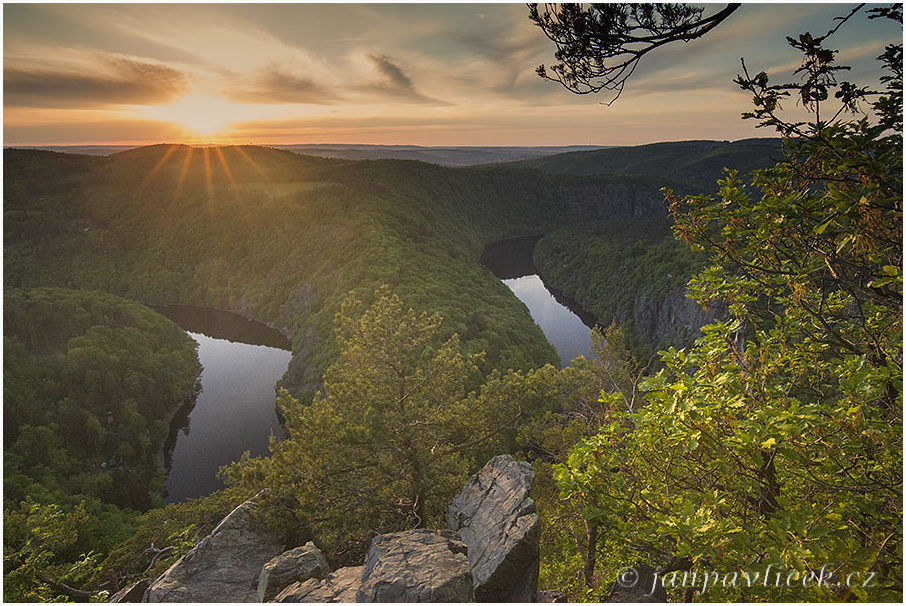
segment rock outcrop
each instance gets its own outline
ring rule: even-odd
[[[330,574],[321,580],[312,579],[307,581],[294,583],[282,591],[273,601],[279,603],[346,603],[355,602],[357,592],[362,582],[362,574],[365,569],[364,565],[355,567],[344,567]]]
[[[451,532],[416,529],[409,531],[377,536],[372,541],[367,554],[361,585],[356,595],[356,602],[472,602],[472,574],[466,554],[466,545],[455,538]]]
[[[259,576],[257,597],[259,602],[268,602],[293,583],[305,581],[309,579],[322,579],[330,573],[330,567],[323,553],[310,541],[305,545],[283,553],[272,559],[264,565]]]
[[[515,461],[509,454],[495,457],[472,477],[447,510],[448,530],[417,529],[374,537],[363,566],[342,568],[330,573],[325,557],[312,542],[287,552],[273,534],[262,529],[253,517],[254,499],[243,504],[223,520],[213,532],[149,586],[143,601],[237,602],[267,600],[278,602],[528,602],[535,601],[538,580],[540,523],[530,495],[535,470],[528,463]]]
[[[530,495],[534,474],[532,466],[525,462],[517,462],[511,455],[500,455],[490,460],[481,471],[473,476],[448,508],[446,517],[449,528],[457,533],[468,548],[468,557],[471,565],[476,602],[532,602],[536,599],[539,559],[540,521],[536,513],[536,506]]]
[[[123,588],[111,596],[107,601],[111,603],[141,603],[143,596],[149,585],[149,580],[146,578],[137,580]]]
[[[631,311],[627,314],[617,313],[613,321],[620,323],[631,322],[634,331],[656,346],[667,344],[679,347],[690,347],[701,334],[701,327],[719,318],[722,311],[720,304],[714,304],[710,310],[706,310],[694,300],[686,296],[688,289],[683,285],[666,292],[655,294],[637,293]]]
[[[256,504],[253,498],[240,505],[218,524],[216,528],[151,584],[143,598],[143,602],[256,602],[258,579],[264,564],[284,551],[285,547],[273,533],[264,529],[253,516]]]

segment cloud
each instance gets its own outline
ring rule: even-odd
[[[198,57],[175,46],[156,41],[152,38],[155,27],[151,25],[154,8],[147,5],[141,14],[129,14],[136,9],[126,5],[98,4],[55,4],[30,3],[28,4],[4,4],[4,56],[9,57],[28,47],[38,47],[48,58],[81,50],[144,58],[161,62],[178,62],[186,64],[200,64]],[[177,7],[171,7],[167,22],[171,28],[175,20],[172,13]]]
[[[70,108],[75,107],[103,106],[115,104],[153,104],[169,101],[186,91],[189,78],[184,72],[164,65],[139,61],[123,57],[109,57],[102,64],[107,66],[109,73],[87,74],[82,71],[60,69],[8,67],[4,69],[4,106],[60,107]]]
[[[400,67],[394,64],[388,57],[384,56],[369,55],[369,57],[374,63],[380,75],[382,76],[388,90],[410,93],[414,92],[414,87],[412,82],[403,72]]]
[[[270,66],[260,75],[252,78],[245,84],[231,84],[226,88],[225,96],[236,101],[252,103],[273,103],[330,104],[339,101],[342,96],[335,90],[330,87],[323,85],[310,78],[295,75],[278,66]],[[233,82],[241,81],[240,77],[234,76]]]
[[[556,98],[557,89],[545,87],[546,83],[535,74],[535,67],[553,54],[554,47],[526,17],[527,10],[521,5],[480,6],[487,14],[473,10],[459,11],[457,17],[439,21],[437,30],[419,40],[419,46],[435,65],[430,74],[443,74],[434,85],[446,92],[444,96],[467,104],[480,97],[518,104],[538,102],[543,103]]]
[[[417,92],[411,79],[405,74],[401,68],[388,57],[384,55],[369,54],[368,58],[377,72],[377,81],[372,84],[359,87],[366,92],[386,93],[396,97],[416,102],[437,104],[442,102],[423,95]]]
[[[442,102],[419,93],[412,80],[394,60],[384,55],[368,54],[346,60],[335,58],[332,66],[310,55],[302,62],[306,67],[304,75],[299,75],[290,67],[275,62],[256,75],[249,75],[226,71],[221,74],[221,87],[223,95],[235,101],[262,104],[354,105],[375,103],[375,97],[399,101],[429,104],[444,104]]]

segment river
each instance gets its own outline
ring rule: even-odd
[[[201,391],[194,403],[178,413],[172,424],[166,459],[168,470],[165,501],[172,503],[206,495],[225,486],[216,475],[220,467],[240,458],[244,451],[250,451],[252,455],[266,455],[269,435],[285,436],[276,414],[275,386],[286,370],[291,355],[289,341],[280,333],[264,325],[239,315],[212,309],[187,306],[163,306],[154,308],[175,322],[190,334],[199,344],[198,353],[203,369],[200,379]]]
[[[187,331],[199,344],[198,353],[203,369],[200,379],[201,391],[194,402],[178,412],[171,425],[165,460],[168,471],[165,500],[170,504],[205,495],[225,487],[216,474],[221,466],[239,459],[246,450],[254,456],[267,454],[270,434],[281,438],[286,435],[276,415],[275,386],[286,370],[291,356],[289,340],[277,331],[240,315],[207,308],[177,305],[154,307]],[[579,355],[590,357],[590,328],[595,325],[593,319],[562,294],[544,284],[532,263],[532,253],[538,236],[511,239],[489,245],[480,260],[527,306],[532,317],[558,352],[564,366]]]
[[[532,317],[558,352],[562,365],[566,366],[579,355],[592,357],[590,333],[595,324],[594,318],[582,310],[579,306],[556,290],[548,287],[539,276],[532,259],[533,250],[540,236],[522,236],[488,244],[480,259],[527,307]]]

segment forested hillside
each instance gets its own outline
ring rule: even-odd
[[[664,216],[664,209],[656,186],[602,178],[571,179],[545,176],[535,171],[500,169],[451,169],[404,161],[349,162],[312,158],[264,148],[192,148],[181,146],[154,146],[101,158],[18,150],[5,152],[5,273],[8,286],[48,285],[100,289],[149,303],[191,303],[241,311],[281,329],[293,337],[295,356],[286,384],[292,391],[312,393],[333,354],[330,324],[343,294],[352,289],[367,292],[386,282],[414,305],[436,310],[446,318],[445,334],[459,333],[475,351],[486,350],[492,366],[527,368],[555,358],[523,308],[497,280],[476,262],[484,245],[493,240],[611,216]]]
[[[82,554],[106,552],[135,533],[134,511],[162,505],[164,478],[163,451],[174,412],[190,402],[199,368],[195,343],[182,329],[143,305],[96,291],[47,288],[30,289],[4,288],[3,389],[4,415],[4,569],[7,595],[25,599],[43,597],[35,587],[36,568],[66,566]],[[66,533],[51,532],[38,541],[28,530],[41,529],[42,519],[52,518],[55,511],[67,511]]]
[[[648,217],[589,222],[582,225],[555,229],[539,241],[535,250],[535,264],[548,283],[571,297],[605,326],[615,323],[622,326],[626,332],[626,345],[639,360],[648,361],[661,346],[688,346],[700,333],[699,328],[716,315],[716,309],[708,312],[686,296],[688,278],[705,265],[708,256],[693,251],[673,238],[667,218]]]
[[[716,183],[714,176],[729,167],[739,171],[741,175],[746,175],[757,169],[767,168],[782,159],[782,151],[779,138],[766,138],[735,141],[687,141],[656,143],[632,147],[619,147],[600,150],[580,151],[512,163],[516,166],[539,169],[552,174],[589,175],[624,175],[656,177],[663,186],[674,183],[677,190],[686,187],[692,188],[691,193],[714,190]]]
[[[6,545],[9,596],[32,600],[60,594],[60,587],[35,576],[39,573],[78,585],[96,576],[97,556],[65,574],[77,555],[93,550],[103,556],[140,524],[139,535],[166,544],[194,523],[200,533],[229,500],[214,496],[200,506],[166,508],[184,527],[136,521],[136,513],[160,504],[161,480],[159,465],[169,417],[189,392],[198,369],[155,338],[168,325],[195,360],[191,340],[151,310],[106,293],[145,303],[189,303],[239,311],[275,326],[292,338],[295,354],[283,384],[302,401],[310,400],[338,352],[333,325],[347,292],[354,291],[368,303],[380,284],[386,284],[410,306],[442,315],[438,338],[444,341],[458,333],[464,352],[480,369],[473,382],[494,368],[527,371],[558,359],[522,304],[477,260],[487,242],[522,233],[538,233],[591,215],[663,212],[653,189],[640,187],[639,204],[601,197],[607,184],[552,179],[533,171],[477,169],[457,170],[406,161],[349,162],[315,158],[264,148],[192,148],[184,146],[151,146],[102,158],[27,150],[4,151],[5,423],[5,508],[10,526]],[[104,570],[121,572],[148,560],[138,539],[114,552]],[[60,522],[79,531],[70,538],[34,543],[35,535]]]
[[[705,266],[706,256],[694,252],[674,239],[669,217],[649,214],[615,221],[610,217],[552,231],[540,240],[535,251],[535,263],[547,282],[581,305],[605,326],[615,321],[627,330],[627,346],[640,360],[649,360],[659,347],[668,345],[689,346],[699,334],[697,328],[716,316],[718,305],[709,313],[685,296],[687,279]],[[665,142],[639,146],[575,152],[513,163],[513,167],[530,167],[551,174],[588,178],[594,176],[618,182],[647,183],[652,189],[669,188],[678,193],[714,192],[725,168],[737,170],[741,178],[772,165],[783,156],[779,139],[748,139],[734,142],[702,141]]]
[[[203,574],[161,574],[212,555],[210,578],[237,580],[224,561],[241,558],[250,570],[220,597],[238,598],[282,567],[272,556],[308,544],[331,595],[370,596],[367,585],[406,586],[405,596],[439,598],[445,590],[409,588],[428,556],[397,552],[385,538],[400,531],[424,537],[438,529],[464,600],[494,595],[502,577],[518,578],[518,596],[578,601],[903,602],[903,124],[902,5],[859,6],[797,36],[786,37],[797,61],[772,53],[769,64],[790,67],[781,78],[743,63],[734,82],[752,101],[742,116],[780,139],[676,142],[552,155],[504,164],[455,167],[404,159],[315,157],[270,147],[151,145],[103,157],[17,149],[4,150],[4,601],[102,601],[123,588],[154,598],[156,584],[177,598]],[[228,488],[188,502],[161,506],[167,444],[174,435],[173,414],[191,409],[199,392],[199,352],[189,335],[153,310],[169,303],[227,309],[270,325],[292,340],[292,358],[273,398],[283,428],[270,434],[268,455],[226,454],[218,474]],[[536,74],[573,92],[620,97],[638,62],[660,46],[704,37],[741,8],[672,4],[528,4],[529,18],[557,48]],[[492,251],[506,249],[597,318],[589,355],[564,366],[526,308],[490,269]],[[647,75],[649,91],[665,83],[668,100],[717,73],[662,63]],[[523,459],[514,489],[488,490],[472,474],[501,452]],[[437,109],[426,81],[380,57],[371,57],[407,98]],[[47,71],[50,79],[68,78],[60,94],[88,101],[95,84]],[[493,507],[447,507],[465,483]],[[259,553],[234,524],[239,516],[270,545]],[[49,97],[27,77],[17,87],[42,93],[22,113],[39,115]],[[485,516],[509,528],[474,542]],[[497,542],[521,552],[518,564],[482,546]],[[173,72],[172,93],[198,84]],[[223,556],[222,541],[242,546],[240,557]],[[247,503],[240,515],[219,521],[239,503]],[[341,573],[353,586],[332,592]]]

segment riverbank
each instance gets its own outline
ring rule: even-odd
[[[576,302],[548,284],[534,262],[534,248],[543,235],[524,235],[490,243],[485,248],[480,259],[482,264],[493,272],[527,307],[531,316],[558,353],[562,366],[567,366],[576,357],[580,355],[587,358],[592,355],[591,350],[590,332],[597,324],[596,319]]]

